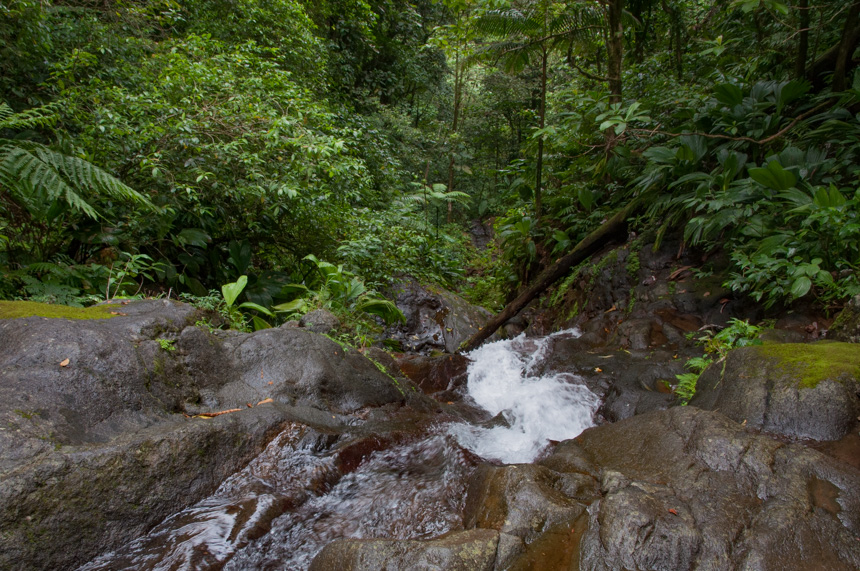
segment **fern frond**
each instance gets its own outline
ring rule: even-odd
[[[106,195],[117,200],[133,202],[154,211],[158,209],[143,195],[123,183],[108,173],[83,159],[72,156],[55,153],[61,161],[61,172],[78,188],[83,189],[89,187],[95,189],[100,194]]]
[[[516,9],[501,9],[497,10],[490,10],[477,19],[475,24],[478,31],[489,35],[498,36],[528,36],[532,34],[539,33],[540,27],[540,23],[528,14]]]
[[[15,145],[16,141],[0,140],[0,183],[7,187],[19,198],[28,203],[32,203],[37,193],[43,193],[47,201],[54,201],[61,197],[68,205],[92,218],[97,218],[97,213],[60,175],[57,164],[50,161],[46,162],[28,149]],[[28,142],[27,146],[33,148],[36,143]]]
[[[529,65],[543,50],[547,44],[555,47],[564,42],[593,38],[605,27],[605,16],[599,8],[587,5],[571,4],[563,12],[550,15],[535,7],[527,12],[515,9],[491,10],[477,19],[476,26],[479,31],[499,39],[484,46],[475,53],[472,59],[493,58],[501,62],[508,72],[517,72]]]
[[[43,145],[30,141],[16,141],[0,139],[0,182],[14,191],[20,197],[31,203],[34,194],[42,194],[47,201],[63,200],[68,206],[92,218],[98,218],[98,212],[82,195],[101,196],[138,203],[152,210],[157,209],[147,198],[101,169],[82,159],[54,151]]]
[[[10,107],[4,102],[0,104],[0,130],[7,129],[13,130],[32,129],[38,127],[45,127],[53,125],[57,119],[57,112],[59,107],[56,103],[52,103],[36,108],[29,109],[15,114]]]

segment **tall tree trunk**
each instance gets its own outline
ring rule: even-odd
[[[806,61],[808,57],[809,18],[809,11],[808,0],[799,0],[798,8],[799,12],[799,26],[800,30],[798,40],[797,52],[795,70],[795,77],[798,79],[803,79],[806,72]]]
[[[622,103],[622,80],[623,36],[622,17],[624,0],[608,0],[608,19],[609,27],[607,41],[607,77],[610,94],[609,103]],[[612,126],[605,131],[606,151],[607,157],[617,143],[617,137]]]
[[[855,0],[848,12],[842,34],[834,69],[832,88],[833,92],[844,91],[848,85],[847,76],[851,66],[851,58],[857,44],[858,38],[858,18],[860,18],[860,0]]]
[[[675,64],[677,77],[678,81],[682,80],[683,74],[683,50],[682,37],[683,33],[682,24],[682,18],[677,7],[673,10],[673,24],[675,40]]]
[[[670,49],[672,52],[675,65],[675,69],[678,80],[681,80],[683,75],[683,47],[682,43],[683,31],[683,19],[680,10],[677,6],[670,6],[666,0],[662,0],[661,5],[665,13],[669,16],[670,26]]]
[[[460,108],[462,103],[462,76],[463,72],[460,61],[460,51],[461,47],[459,44],[457,50],[455,57],[455,75],[454,98],[454,109],[452,127],[450,133],[450,140],[453,145],[454,139],[459,127]],[[447,188],[448,192],[452,192],[454,188],[454,176],[455,156],[454,149],[452,145],[448,169],[448,181]],[[453,202],[449,201],[447,207],[447,220],[449,224],[453,221]]]
[[[607,75],[610,93],[610,103],[618,103],[622,102],[622,80],[623,36],[622,17],[624,5],[624,0],[608,0],[608,14],[609,32],[607,50]]]
[[[542,181],[543,156],[544,144],[544,136],[542,133],[538,140],[538,149],[536,169],[536,178],[534,198],[535,198],[535,219],[539,223],[542,212],[542,193],[541,189]],[[545,117],[547,74],[548,49],[543,44],[542,49],[541,88],[539,107],[539,128],[542,130],[545,126]]]

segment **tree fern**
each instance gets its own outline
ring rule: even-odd
[[[529,4],[522,9],[514,8],[489,10],[477,20],[478,30],[497,40],[486,44],[476,52],[474,58],[489,57],[501,61],[508,72],[517,72],[530,65],[535,58],[540,56],[544,47],[552,49],[564,43],[591,38],[599,33],[605,25],[604,15],[597,6],[581,3],[569,3],[560,11],[552,8],[551,3],[540,1]]]
[[[58,106],[52,103],[41,107],[27,110],[16,114],[5,102],[0,104],[0,131],[7,129],[13,130],[32,129],[38,127],[47,127],[52,125],[57,121],[56,112]]]
[[[5,187],[13,198],[27,208],[33,215],[46,216],[48,209],[57,204],[63,204],[92,218],[98,218],[99,214],[88,200],[92,196],[133,202],[154,210],[155,206],[145,197],[109,174],[83,159],[55,151],[44,145],[31,141],[0,138],[0,186]],[[26,129],[51,125],[56,119],[51,105],[14,114],[8,106],[3,102],[0,106],[0,130]]]

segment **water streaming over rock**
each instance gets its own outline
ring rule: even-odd
[[[533,339],[521,335],[514,339],[488,344],[472,352],[469,356],[473,361],[469,367],[468,392],[477,404],[495,415],[502,415],[497,426],[483,427],[462,423],[453,425],[450,430],[462,445],[484,458],[497,460],[507,463],[525,463],[533,461],[550,440],[558,441],[575,437],[593,424],[594,413],[599,405],[599,399],[573,375],[565,373],[543,376],[534,373],[545,357],[546,350],[553,337],[577,337],[581,334],[576,330],[565,330],[545,338]]]
[[[469,450],[484,458],[512,462],[530,462],[549,441],[573,437],[591,424],[597,398],[569,375],[533,376],[534,369],[543,357],[547,341],[522,338],[490,344],[472,353],[469,375],[469,394],[481,407],[504,416],[507,426],[483,428],[461,423],[446,426],[427,422],[425,427],[370,437],[371,447],[354,458],[344,451],[362,450],[368,440],[366,436],[324,434],[301,424],[291,424],[243,470],[227,479],[212,496],[166,519],[143,537],[82,567],[82,571],[213,569],[306,569],[318,551],[333,539],[381,537],[403,539],[434,537],[462,526],[462,513],[467,483],[478,459]],[[577,335],[572,330],[558,335]]]

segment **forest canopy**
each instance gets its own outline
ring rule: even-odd
[[[258,0],[60,1],[0,1],[0,297],[85,305],[121,295],[178,295],[224,307],[237,322],[261,328],[323,306],[360,321],[370,314],[390,321],[399,317],[379,293],[404,274],[454,289],[494,309],[607,217],[636,198],[647,206],[634,223],[662,235],[679,231],[688,247],[724,250],[731,260],[727,285],[772,307],[803,298],[829,308],[860,292],[860,159],[860,75],[856,72],[860,3],[810,0],[596,0],[563,2],[546,0]],[[468,229],[476,223],[493,223],[498,244],[485,251],[472,247]]]

